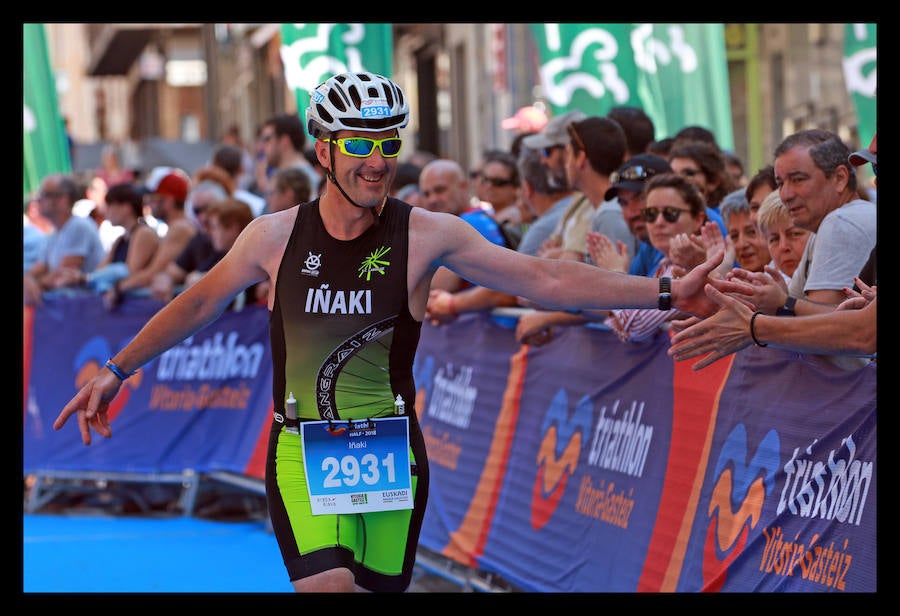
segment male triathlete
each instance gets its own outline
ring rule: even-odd
[[[721,254],[677,281],[619,274],[574,261],[536,258],[491,243],[458,216],[432,212],[387,197],[396,169],[401,143],[398,131],[409,123],[409,107],[404,94],[394,81],[366,72],[338,74],[312,90],[307,120],[317,156],[326,172],[326,188],[320,199],[253,219],[229,252],[207,275],[160,310],[62,410],[53,427],[59,429],[76,412],[83,443],[91,444],[91,429],[110,438],[108,404],[132,372],[217,318],[241,290],[263,280],[271,281],[269,296],[275,410],[269,444],[266,482],[270,516],[288,573],[296,591],[404,591],[410,583],[428,488],[428,464],[417,416],[412,367],[433,273],[443,265],[474,283],[533,300],[540,305],[560,310],[671,306],[705,317],[715,306],[702,292],[707,275],[719,262]],[[292,421],[286,400],[294,395],[299,420]]]

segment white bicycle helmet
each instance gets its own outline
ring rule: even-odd
[[[369,72],[349,72],[333,76],[310,92],[310,103],[306,113],[308,132],[316,138],[324,138],[338,130],[357,130],[375,132],[405,127],[409,119],[409,107],[404,94],[400,87],[388,78]]]

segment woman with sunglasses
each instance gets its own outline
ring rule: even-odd
[[[89,445],[93,431],[110,438],[109,404],[135,371],[218,317],[241,290],[261,281],[269,280],[269,306],[274,410],[267,448],[266,487],[270,519],[288,575],[296,592],[405,591],[410,584],[427,500],[429,476],[425,440],[417,420],[417,398],[426,394],[413,381],[413,364],[434,271],[444,266],[470,281],[556,309],[644,307],[675,308],[706,317],[716,306],[702,291],[708,274],[723,256],[719,254],[678,281],[624,275],[574,261],[535,258],[492,243],[459,216],[431,211],[388,197],[402,143],[398,131],[409,122],[409,106],[401,89],[387,78],[370,73],[342,73],[329,79],[311,91],[307,120],[317,156],[326,172],[327,185],[320,198],[252,220],[223,258],[195,284],[168,303],[67,403],[53,425],[58,430],[75,414],[83,443]]]
[[[664,173],[649,177],[644,188],[645,202],[641,214],[647,225],[650,243],[664,255],[654,273],[654,277],[676,277],[679,270],[672,257],[673,239],[682,234],[698,235],[706,220],[706,207],[705,200],[696,186],[683,176],[676,173]],[[623,341],[638,342],[651,338],[667,321],[683,317],[675,310],[641,309],[628,308],[610,311],[605,323],[613,329]]]

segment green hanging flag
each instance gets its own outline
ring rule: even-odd
[[[628,105],[642,108],[653,120],[658,138],[670,136],[686,125],[701,125],[713,131],[720,146],[725,149],[733,149],[733,133],[728,75],[723,24],[639,24],[621,23],[605,24],[548,23],[530,25],[539,49],[541,84],[554,116],[576,108],[589,115],[604,115],[614,106]]]
[[[392,33],[391,24],[362,23],[346,24],[302,24],[281,24],[281,57],[285,70],[286,83],[295,93],[298,113],[306,126],[305,115],[309,102],[309,92],[332,75],[349,71],[367,71],[391,77],[392,63]]]
[[[876,97],[877,75],[877,53],[876,24],[857,24],[845,24],[845,46],[843,64],[844,75],[848,90],[856,109],[860,147],[866,148],[877,130],[877,112]]]
[[[51,173],[70,173],[72,169],[64,123],[58,109],[55,81],[51,68],[44,25],[25,23],[23,29],[23,201],[29,193],[37,191],[43,178]]]

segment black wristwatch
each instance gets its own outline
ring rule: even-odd
[[[659,288],[658,309],[660,310],[667,311],[671,309],[672,296],[671,295],[671,277],[659,277]]]
[[[783,307],[777,309],[776,314],[778,316],[795,316],[795,306],[797,298],[790,296],[788,296]]]

